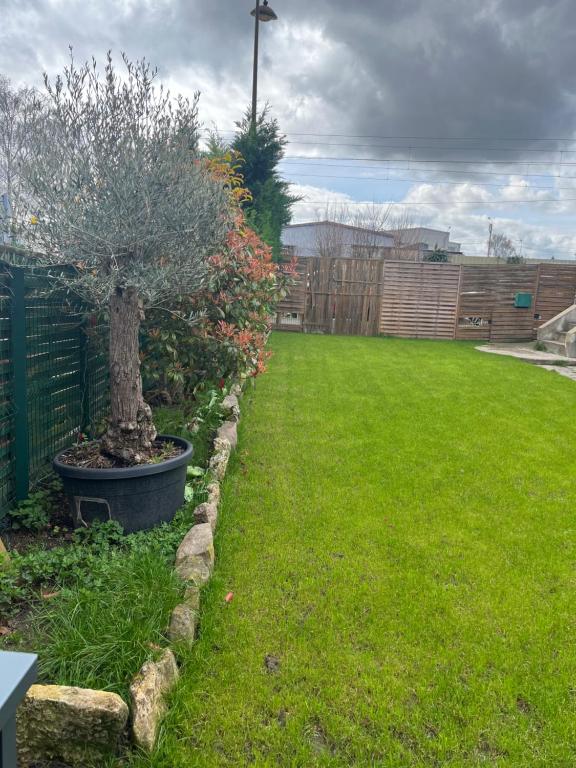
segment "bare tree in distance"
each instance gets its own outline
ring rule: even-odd
[[[417,224],[412,211],[407,206],[396,210],[390,222],[390,229],[391,233],[394,238],[394,258],[398,260],[419,260],[419,253],[418,244],[419,240],[418,231],[419,224]]]
[[[511,239],[503,233],[493,233],[491,240],[491,252],[496,259],[498,263],[516,263],[512,260],[516,260],[518,256],[517,251]]]
[[[319,224],[326,223],[326,226],[317,226],[316,231],[315,251],[321,256],[341,257],[348,252],[359,258],[378,258],[382,256],[383,250],[381,235],[388,234],[388,223],[391,217],[392,205],[367,204],[361,207],[351,206],[345,203],[327,203],[325,209],[316,212],[316,219]],[[353,237],[347,228],[354,228]]]

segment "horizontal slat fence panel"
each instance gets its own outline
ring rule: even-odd
[[[477,266],[466,266],[462,268],[460,286],[458,312],[455,335],[457,339],[468,340],[489,340],[494,304],[494,273],[490,267]]]
[[[456,338],[466,340],[519,341],[535,339],[535,316],[538,291],[539,265],[507,265],[491,266],[461,266],[462,272]],[[519,308],[513,305],[516,293],[530,293],[533,298],[531,308]]]
[[[428,338],[453,339],[454,335],[460,277],[460,267],[446,264],[424,263],[385,262],[384,267],[380,321],[380,333],[385,335],[416,338]]]
[[[493,281],[494,305],[492,317],[490,340],[495,342],[506,341],[522,341],[535,339],[534,318],[534,300],[537,291],[538,275],[538,266],[513,265],[494,267],[495,273]],[[514,298],[517,293],[530,293],[533,298],[532,305],[528,308],[519,308],[514,306]]]
[[[538,290],[535,305],[535,313],[540,316],[534,321],[537,327],[551,319],[575,302],[576,298],[576,267],[551,263],[539,265]]]

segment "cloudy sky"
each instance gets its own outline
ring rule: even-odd
[[[261,26],[260,100],[269,102],[290,142],[281,172],[305,199],[295,207],[295,220],[311,220],[322,214],[328,203],[346,203],[352,212],[369,203],[391,203],[395,217],[409,216],[414,224],[451,229],[453,240],[461,241],[467,254],[485,253],[489,216],[496,231],[506,232],[525,255],[576,260],[576,4],[573,0],[367,0],[269,0],[280,20]],[[65,65],[70,44],[79,60],[93,55],[102,60],[108,48],[136,58],[144,56],[159,67],[160,77],[175,93],[201,91],[201,117],[206,126],[216,125],[226,139],[250,100],[253,29],[250,0],[0,0],[0,71],[17,84],[41,84],[41,72],[56,73]]]

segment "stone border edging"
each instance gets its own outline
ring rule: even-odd
[[[167,710],[166,697],[177,681],[179,674],[175,653],[168,646],[158,660],[145,662],[130,686],[131,707],[118,695],[109,692],[55,685],[32,685],[18,712],[18,747],[20,766],[26,768],[44,760],[64,760],[72,766],[83,767],[86,759],[101,759],[118,750],[125,736],[129,721],[132,744],[147,752],[153,751],[161,721]],[[220,482],[224,479],[231,454],[237,445],[237,425],[240,418],[239,398],[243,391],[243,385],[234,384],[222,402],[222,408],[226,419],[217,431],[209,464],[209,472],[215,479],[207,485],[208,499],[194,509],[194,525],[185,535],[176,553],[175,571],[186,586],[183,601],[174,608],[170,618],[167,637],[177,654],[178,646],[190,647],[196,639],[199,624],[200,588],[210,580],[215,564],[213,536],[217,524],[220,499]]]

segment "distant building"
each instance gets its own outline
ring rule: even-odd
[[[461,253],[460,244],[450,241],[450,233],[423,227],[400,229],[392,231],[377,230],[330,221],[319,221],[286,226],[282,233],[282,245],[286,256],[296,256],[302,258],[314,256],[324,256],[336,258],[357,258],[414,261],[422,261],[435,250],[442,250],[449,254]]]
[[[314,256],[326,256],[342,258],[365,258],[369,259],[390,258],[394,245],[394,236],[387,232],[327,221],[287,225],[282,232],[282,245],[286,254],[304,258]]]
[[[461,243],[454,242],[450,241],[450,232],[422,227],[408,228],[394,230],[394,234],[397,244],[401,244],[407,246],[417,247],[426,254],[438,250],[451,254],[461,253]]]

